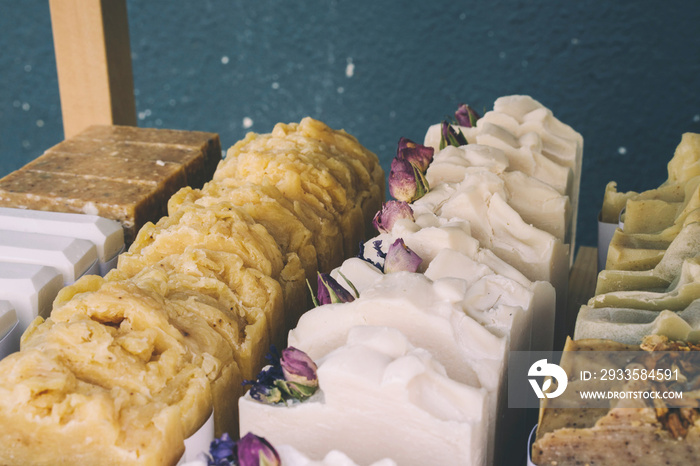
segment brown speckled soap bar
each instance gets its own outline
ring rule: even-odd
[[[0,206],[64,212],[74,212],[94,214],[121,221],[125,229],[125,242],[130,243],[141,226],[148,221],[155,222],[166,213],[166,202],[182,186],[200,187],[211,178],[221,158],[221,149],[218,135],[213,133],[115,126],[92,126],[76,136],[58,144],[24,167],[0,179]]]

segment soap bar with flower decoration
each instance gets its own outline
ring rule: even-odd
[[[444,370],[427,351],[413,347],[400,332],[394,329],[380,332],[357,332],[347,343],[316,362],[318,390],[307,399],[264,399],[254,394],[262,392],[270,394],[275,387],[289,384],[287,379],[271,383],[267,378],[273,371],[267,372],[256,381],[272,389],[262,390],[253,388],[239,403],[241,432],[253,432],[264,437],[273,445],[288,444],[311,458],[324,458],[332,449],[341,451],[360,464],[369,464],[388,457],[403,465],[445,464],[486,465],[486,418],[487,394],[485,390],[458,383],[445,376]],[[300,378],[309,380],[309,373],[305,370],[297,372]],[[304,369],[312,366],[305,357]]]

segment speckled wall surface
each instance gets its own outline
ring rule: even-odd
[[[478,108],[490,108],[498,96],[517,93],[529,94],[553,110],[556,115],[583,134],[585,142],[579,236],[581,244],[596,244],[595,218],[606,182],[614,178],[622,191],[654,188],[665,179],[666,165],[684,131],[700,132],[700,34],[700,3],[689,1],[460,1],[336,0],[278,1],[204,0],[200,1],[128,0],[132,54],[139,126],[218,131],[226,148],[249,131],[268,132],[277,121],[297,121],[307,114],[347,130],[380,156],[386,169],[401,135],[421,142],[426,128],[452,112],[461,101]],[[47,0],[0,1],[0,176],[20,167],[63,138],[48,4]]]

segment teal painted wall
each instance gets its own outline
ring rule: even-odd
[[[520,1],[512,0],[468,1],[330,0],[284,1],[203,0],[199,1],[127,0],[139,126],[218,131],[226,148],[249,131],[268,132],[277,121],[297,121],[307,114],[349,131],[379,156],[387,169],[401,135],[420,142],[427,127],[451,113],[461,101],[478,108],[489,108],[498,96],[516,93],[531,94],[584,135],[585,145],[579,237],[582,244],[596,244],[595,218],[606,182],[614,178],[622,190],[654,188],[665,179],[666,165],[684,131],[700,132],[700,34],[700,2],[675,0],[661,1]],[[18,168],[63,138],[48,4],[47,0],[0,1],[0,176]]]

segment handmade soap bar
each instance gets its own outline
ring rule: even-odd
[[[0,261],[42,265],[46,265],[56,268],[63,276],[64,284],[70,284],[86,273],[99,273],[96,248],[90,241],[86,240],[40,233],[30,233],[4,230],[0,230]]]
[[[688,307],[681,311],[675,312],[664,310],[660,312],[646,310],[622,308],[593,308],[586,306],[582,306],[577,316],[574,339],[608,339],[627,344],[641,344],[644,336],[651,335],[664,335],[673,340],[695,342],[700,341],[700,300],[695,300]]]
[[[333,130],[317,120],[305,118],[298,124],[277,124],[270,134],[260,135],[251,133],[228,150],[226,157],[217,171],[214,178],[219,181],[225,178],[236,178],[258,184],[273,184],[291,201],[301,200],[325,210],[333,215],[341,230],[345,255],[350,256],[356,254],[359,242],[371,231],[368,226],[384,199],[384,176],[376,155],[364,148],[353,138],[343,131]]]
[[[674,239],[666,250],[662,251],[662,256],[657,264],[653,268],[646,270],[624,270],[606,269],[601,271],[597,278],[595,294],[602,294],[614,291],[659,291],[668,287],[680,274],[684,261],[700,255],[700,223],[694,222],[685,226]]]
[[[317,362],[320,391],[306,401],[285,405],[266,405],[252,399],[249,394],[239,400],[241,432],[254,432],[274,444],[289,444],[315,458],[321,458],[334,449],[343,451],[360,464],[369,464],[388,457],[406,466],[432,464],[469,466],[486,464],[486,418],[487,394],[485,390],[458,383],[446,377],[443,368],[426,350],[415,348],[394,328],[381,331],[362,331],[350,336],[347,343]]]
[[[288,344],[304,351],[313,359],[318,359],[344,344],[352,327],[364,325],[393,327],[400,330],[413,345],[429,350],[441,364],[445,366],[448,375],[455,380],[474,386],[482,386],[491,391],[497,390],[502,376],[509,335],[494,335],[462,309],[461,304],[465,288],[451,281],[433,282],[422,275],[403,272],[396,272],[384,276],[352,302],[320,306],[310,310],[302,316],[297,327],[289,332]],[[522,321],[522,325],[529,330],[528,318],[522,310],[510,308],[511,317]]]
[[[86,178],[68,174],[31,171],[20,169],[0,179],[0,205],[25,209],[80,213],[99,216],[119,221],[124,226],[124,237],[127,244],[133,240],[140,226],[151,220],[156,220],[164,215],[167,197],[163,191],[154,191],[152,185],[131,183],[108,179]]]
[[[114,259],[118,253],[124,249],[124,231],[118,222],[98,216],[11,208],[0,207],[0,224],[4,230],[38,233],[44,233],[88,240],[92,242],[96,248],[101,267]]]
[[[469,223],[472,236],[479,241],[480,246],[493,251],[495,255],[516,268],[532,281],[542,280],[552,283],[557,291],[558,307],[565,306],[568,282],[567,275],[569,260],[569,247],[552,235],[525,222],[522,218],[507,202],[499,188],[498,177],[487,176],[489,172],[481,171],[479,176],[469,177],[460,184],[460,189],[450,193],[440,193],[441,189],[450,189],[444,185],[440,185],[412,204],[417,216],[425,210],[446,219],[459,219]]]
[[[610,307],[621,307],[659,311],[666,310],[679,311],[689,306],[691,302],[700,297],[700,255],[691,259],[687,259],[683,262],[679,276],[666,290],[658,291],[614,291],[594,296],[589,300],[588,305],[595,308]]]
[[[52,267],[36,264],[0,262],[0,299],[10,302],[17,314],[21,331],[22,333],[37,316],[47,317],[51,310],[52,302],[64,284],[63,277],[59,271]]]
[[[459,147],[449,146],[436,153],[426,173],[426,179],[433,190],[438,189],[446,195],[465,187],[464,182],[469,177],[488,177],[486,173],[499,177],[502,181],[492,180],[495,188],[504,195],[509,205],[521,215],[524,221],[552,234],[564,242],[568,242],[571,234],[571,207],[568,197],[562,195],[550,186],[520,171],[505,171],[507,164],[496,163],[500,157],[505,158],[503,152],[493,147],[476,144],[471,144]]]
[[[218,135],[209,133],[148,129],[114,126],[94,126],[46,151],[41,157],[0,180],[0,206],[30,209],[93,214],[120,221],[125,229],[125,241],[130,243],[141,226],[148,221],[155,221],[164,215],[166,201],[179,187],[189,184],[200,186],[211,177],[222,155]]]
[[[686,364],[692,356],[684,356],[684,361],[678,361],[678,383],[684,391],[684,407],[670,407],[662,399],[630,399],[611,401],[611,408],[573,409],[569,407],[557,408],[547,408],[547,402],[543,402],[536,440],[532,448],[532,459],[535,464],[545,466],[555,465],[568,466],[587,464],[630,466],[645,466],[694,464],[700,452],[700,434],[696,420],[699,416],[697,395],[692,392],[688,382],[697,380],[697,364]],[[565,351],[574,352],[658,351],[688,353],[699,349],[697,345],[669,341],[663,337],[654,336],[646,338],[642,345],[626,345],[607,340],[584,340],[567,342]],[[642,367],[656,369],[653,352]],[[661,391],[670,391],[661,382],[657,388]],[[658,358],[657,365],[668,358]],[[561,359],[564,366],[566,353]],[[626,367],[620,367],[623,374]],[[594,384],[589,381],[589,388]]]
[[[206,132],[165,129],[143,128],[127,126],[103,126],[97,125],[88,128],[74,138],[87,145],[86,139],[96,141],[105,147],[102,151],[108,155],[119,155],[134,160],[146,160],[178,163],[185,166],[187,174],[187,183],[194,187],[201,187],[205,181],[210,180],[221,159],[222,152],[218,134]],[[57,150],[65,151],[64,146],[57,146]],[[124,150],[123,156],[119,149]]]

